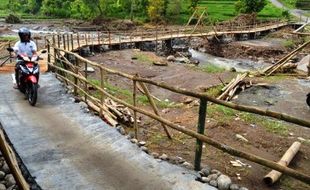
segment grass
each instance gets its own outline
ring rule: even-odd
[[[284,47],[289,48],[293,48],[295,45],[294,41],[292,39],[288,39],[282,42],[282,43]]]
[[[128,103],[133,105],[133,92],[127,89],[115,86],[107,82],[104,82],[104,87],[107,92],[112,95],[118,98],[123,100]],[[160,108],[171,108],[181,106],[178,104],[173,103],[175,102],[165,101],[163,100],[161,101],[154,100],[155,104]],[[137,104],[143,106],[148,105],[149,103],[147,96],[143,95],[137,95]],[[99,91],[95,90],[94,90],[92,94],[93,96],[97,98],[101,98],[101,94]],[[100,81],[98,80],[93,80],[90,80],[91,83],[97,86],[100,86]]]
[[[215,87],[208,88],[205,94],[210,95],[208,96],[216,97],[220,95],[221,93],[221,89],[225,86],[221,84],[222,85],[213,86]]]
[[[235,4],[238,0],[221,0],[215,1],[201,0],[203,1],[199,1],[199,7],[207,7],[208,17],[211,22],[216,21],[222,21],[230,19],[236,16],[237,16],[237,14],[235,10]],[[263,10],[259,13],[258,14],[258,18],[263,19],[268,19],[281,18],[282,16],[282,9],[278,8],[273,5],[268,1],[267,4]]]
[[[0,36],[0,41],[17,41],[18,39],[18,37],[14,36],[2,36],[1,38]]]
[[[200,70],[207,73],[220,73],[225,71],[225,69],[212,64],[207,64],[205,65],[204,65],[200,67],[198,67],[198,70]]]
[[[221,123],[228,123],[232,120],[238,116],[242,120],[246,122],[247,123],[249,123],[264,127],[268,132],[270,132],[283,136],[287,136],[289,131],[288,130],[288,125],[287,125],[282,122],[277,120],[273,120],[267,117],[261,116],[255,114],[244,112],[237,111],[220,105],[211,105],[209,106],[208,107],[208,115]]]
[[[145,63],[149,63],[149,64],[153,63],[154,60],[149,56],[145,54],[137,52],[138,53],[135,53],[133,57],[134,57],[139,61]]]
[[[290,78],[289,76],[281,75],[276,75],[274,76],[270,76],[262,77],[263,80],[267,82],[273,83],[275,82],[279,82]]]

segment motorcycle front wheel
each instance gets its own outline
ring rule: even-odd
[[[37,96],[38,84],[37,84],[32,83],[28,85],[27,96],[28,102],[31,104],[29,105],[35,106],[35,105],[37,101]]]

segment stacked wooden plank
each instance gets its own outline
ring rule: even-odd
[[[217,99],[225,100],[228,101],[232,99],[238,90],[242,90],[242,91],[251,86],[253,86],[252,85],[251,81],[247,81],[243,80],[248,76],[248,73],[243,73],[245,74],[238,74],[236,78],[232,79],[221,91],[223,92]]]

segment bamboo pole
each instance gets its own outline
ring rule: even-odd
[[[20,169],[18,165],[17,160],[13,151],[9,144],[7,142],[4,133],[2,129],[0,129],[0,149],[14,177],[19,188],[23,190],[29,190],[30,188],[28,184],[24,178]]]
[[[212,146],[230,154],[234,156],[237,156],[270,168],[279,171],[288,175],[304,182],[310,185],[310,176],[284,166],[280,165],[276,163],[252,154],[237,150],[227,145],[218,142],[204,135],[199,134],[182,126],[169,121],[154,114],[139,108],[133,106],[124,101],[119,99],[108,93],[103,89],[95,85],[92,86],[96,87],[100,91],[113,100],[129,108],[147,116],[151,118],[155,119],[172,128],[183,133],[200,140]],[[50,65],[53,67],[74,76],[74,75],[81,80],[85,82],[89,82],[85,79],[71,72],[54,65]]]
[[[136,77],[135,80],[146,83],[154,85],[171,91],[174,92],[193,97],[198,98],[206,98],[208,102],[209,101],[227,107],[237,110],[246,112],[253,113],[264,116],[266,116],[282,120],[310,128],[310,121],[305,120],[288,115],[284,113],[275,112],[268,109],[260,109],[256,107],[252,106],[248,106],[236,104],[229,102],[223,101],[204,94],[186,90],[181,88],[170,86],[162,82],[157,82],[149,79],[138,77]],[[88,60],[74,53],[67,51],[59,49],[59,50],[64,52],[75,56],[79,59],[83,61],[85,61],[94,66],[98,67],[102,67],[103,70],[111,74],[114,74],[133,80],[134,76],[121,72],[106,68],[99,64]]]
[[[158,109],[148,89],[144,84],[145,83],[140,82],[139,84],[140,84],[148,99],[152,107],[155,114],[159,116],[160,116]],[[169,131],[166,126],[162,124],[162,126],[166,134],[169,139],[172,139],[172,137],[170,133],[169,132]]]
[[[204,135],[205,126],[205,122],[207,110],[207,103],[206,99],[200,99],[199,114],[199,116],[197,130],[198,133]],[[201,163],[202,149],[203,143],[201,140],[197,139],[196,140],[196,146],[195,155],[195,159],[194,163],[195,163],[194,167],[196,171],[199,171],[201,168]]]
[[[101,86],[101,88],[104,89],[104,80],[103,71],[101,67],[100,70],[101,84],[100,82]],[[104,95],[105,94],[101,93],[101,100],[100,98],[101,102],[101,105],[105,104],[104,103]],[[102,118],[102,107],[100,107],[100,115]]]
[[[136,103],[137,105],[136,101],[137,85],[136,81],[134,79],[133,81],[133,106],[135,107],[137,106]],[[138,139],[138,132],[137,117],[137,113],[135,109],[134,111],[134,124],[135,138]]]
[[[300,142],[294,142],[289,149],[288,149],[280,160],[280,161],[277,162],[278,164],[284,166],[288,166],[291,161],[297,153],[299,151],[301,144]],[[274,183],[281,177],[282,173],[275,170],[273,170],[265,176],[263,180],[267,185],[271,185]]]

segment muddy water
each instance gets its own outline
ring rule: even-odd
[[[209,64],[214,65],[218,67],[223,68],[226,70],[230,70],[234,69],[238,72],[255,71],[256,71],[268,66],[270,64],[258,62],[254,62],[249,60],[241,59],[228,59],[214,56],[210,54],[204,53],[191,49],[188,51],[192,54],[192,58],[197,60],[200,62],[199,66],[202,67]]]

